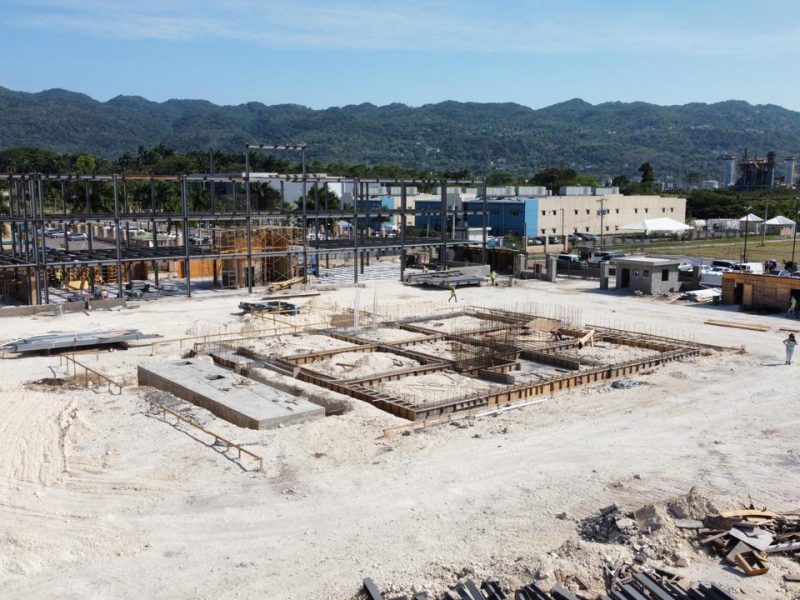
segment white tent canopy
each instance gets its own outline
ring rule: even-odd
[[[790,226],[795,225],[795,221],[783,216],[776,216],[766,221],[765,224],[767,225]]]
[[[679,222],[670,218],[655,218],[653,219],[646,219],[620,227],[619,230],[636,231],[643,231],[649,234],[653,232],[679,232],[694,229],[690,226]]]
[[[739,219],[740,222],[763,222],[763,219],[752,213],[749,213],[749,214]]]

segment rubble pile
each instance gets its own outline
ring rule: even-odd
[[[708,515],[701,519],[678,519],[674,522],[679,529],[694,530],[696,534],[695,547],[707,549],[719,555],[749,576],[761,575],[769,570],[770,556],[778,554],[791,557],[800,562],[800,511],[779,514],[765,509],[760,510],[752,508]]]
[[[586,518],[579,522],[579,532],[584,540],[605,543],[615,543],[627,545],[631,545],[639,541],[640,534],[639,523],[634,512],[623,512],[614,504],[600,510],[598,514]]]

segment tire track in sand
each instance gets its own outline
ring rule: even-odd
[[[0,455],[0,479],[17,480],[47,485],[60,480],[67,468],[64,446],[65,437],[73,417],[74,403],[54,396],[28,391],[21,391],[14,393],[0,392],[0,410],[3,417],[0,421],[0,440],[4,446],[4,451]]]

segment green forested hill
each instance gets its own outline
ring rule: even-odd
[[[235,106],[219,106],[199,100],[173,100],[157,103],[139,97],[119,96],[104,103],[63,89],[30,94],[0,88],[0,149],[27,146],[71,153],[92,153],[111,158],[163,143],[180,151],[207,149],[210,144],[225,151],[240,150],[245,142],[280,143],[304,142],[309,144],[309,159],[329,163],[389,164],[441,171],[466,169],[477,175],[499,170],[530,174],[551,166],[573,167],[581,173],[634,175],[642,161],[651,161],[660,177],[665,170],[674,175],[695,171],[716,179],[722,176],[721,156],[728,153],[777,151],[779,157],[800,154],[800,114],[774,105],[751,105],[742,101],[676,106],[661,106],[638,102],[592,105],[577,99],[536,110],[512,103],[464,103],[451,101],[417,107],[394,104],[381,107],[368,104],[316,110],[296,105],[266,105],[254,102]]]

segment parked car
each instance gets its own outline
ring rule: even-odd
[[[586,234],[580,234],[584,241],[597,241],[598,237],[592,234],[584,233]]]
[[[617,258],[624,257],[625,253],[617,252],[604,251],[595,253],[587,262],[591,265],[598,265],[604,262],[608,262],[612,264],[616,261]]]
[[[740,262],[735,260],[723,260],[714,260],[710,263],[712,268],[716,268],[734,270],[740,270]]]
[[[74,232],[67,232],[66,237],[69,241],[84,241],[88,239],[86,233]]]
[[[66,233],[62,230],[50,230],[49,233],[45,232],[46,237],[55,238],[64,238]]]
[[[581,259],[577,254],[562,253],[557,256],[557,268],[578,269],[587,268],[587,263]]]
[[[534,237],[532,238],[528,238],[527,240],[527,244],[530,245],[544,245],[544,240],[538,237]]]

